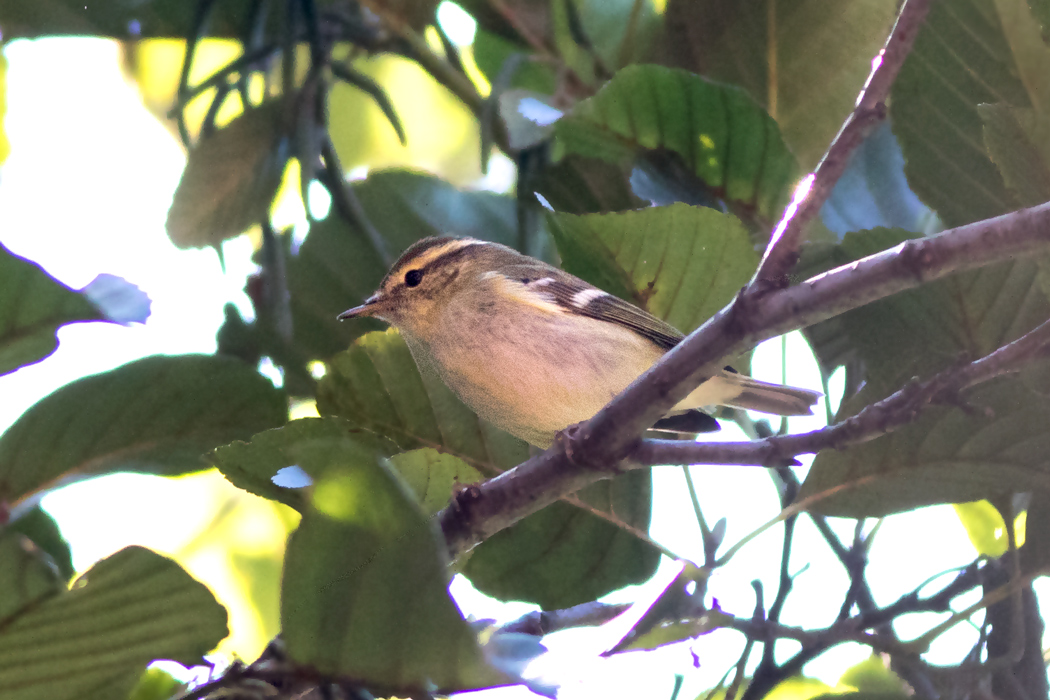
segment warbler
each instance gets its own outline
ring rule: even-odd
[[[589,418],[685,337],[678,330],[645,311],[562,270],[499,244],[469,238],[428,237],[410,246],[393,265],[376,292],[361,305],[343,312],[337,318],[375,317],[398,327],[419,367],[435,370],[446,384],[484,420],[538,447],[547,448],[560,430]],[[726,369],[699,386],[668,415],[687,416],[704,407],[722,405],[782,415],[808,415],[821,393],[758,381]]]

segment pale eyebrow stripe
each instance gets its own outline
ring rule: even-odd
[[[418,257],[410,261],[411,267],[418,268],[424,268],[430,265],[440,258],[457,253],[471,246],[478,245],[487,245],[487,242],[473,239],[457,239],[428,250]]]

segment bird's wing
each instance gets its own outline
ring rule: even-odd
[[[533,292],[545,296],[569,312],[622,326],[631,329],[650,340],[664,350],[672,348],[681,341],[684,335],[668,324],[638,307],[630,303],[596,288],[569,274],[550,268],[559,274],[543,274],[522,282]]]

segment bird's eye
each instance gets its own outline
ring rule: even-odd
[[[406,272],[404,279],[405,285],[408,287],[415,287],[419,285],[423,278],[423,272],[418,269],[413,269]]]

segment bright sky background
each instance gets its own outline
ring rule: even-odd
[[[154,302],[147,324],[128,328],[105,324],[78,324],[60,330],[61,348],[46,361],[0,378],[0,429],[5,428],[33,403],[65,383],[153,353],[213,352],[225,302],[234,301],[247,316],[251,309],[242,292],[251,246],[244,237],[226,243],[224,275],[213,251],[176,251],[163,231],[166,212],[186,158],[176,140],[144,109],[134,86],[121,75],[117,46],[97,39],[15,41],[4,49],[9,61],[6,130],[13,150],[0,170],[0,243],[37,262],[58,279],[79,289],[101,272],[119,275],[142,288]],[[72,485],[44,498],[71,544],[79,571],[131,542],[174,555],[201,532],[228,495],[215,476],[170,480],[139,476],[116,476]],[[615,640],[607,631],[579,630],[552,635],[545,641],[554,653],[536,665],[564,685],[561,697],[670,697],[674,673],[687,673],[683,699],[714,685],[739,654],[744,639],[726,630],[653,654],[631,654],[609,661],[595,656]],[[936,573],[971,562],[975,554],[951,508],[939,507],[887,518],[870,554],[869,577],[878,603],[888,604]],[[775,490],[763,469],[736,467],[696,467],[703,514],[712,522],[727,517],[726,547],[747,535],[779,511]],[[846,587],[846,575],[806,517],[799,519],[791,573],[810,567],[799,576],[781,621],[787,625],[833,622]],[[751,578],[763,579],[768,601],[776,594],[782,529],[777,526],[748,546],[710,582],[710,591],[725,611],[748,617],[754,605]],[[656,468],[653,536],[670,549],[697,562],[702,560],[699,535],[680,468]],[[866,648],[846,644],[810,663],[804,671],[833,686],[847,666],[868,657]],[[529,608],[521,605],[504,606],[474,593],[467,582],[457,579],[452,591],[466,612],[507,621]],[[954,663],[977,638],[973,629],[961,624],[954,635],[936,644],[927,658],[934,663]],[[788,383],[819,388],[815,364],[802,342],[794,338]],[[779,341],[759,349],[756,376],[780,381]],[[944,614],[903,618],[897,628],[906,639],[921,633]],[[194,565],[192,572],[220,592],[210,573],[222,563],[211,560]],[[820,426],[819,418],[792,419],[793,432]],[[280,534],[255,529],[260,548]],[[732,426],[721,431],[724,439],[743,439]],[[701,658],[701,669],[692,671],[690,648]],[[845,540],[851,538],[851,523],[837,523]],[[524,690],[498,692],[499,697],[524,697]],[[785,657],[796,648],[785,642],[779,655]]]

